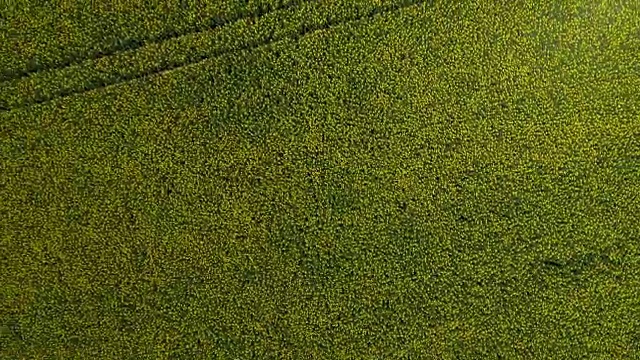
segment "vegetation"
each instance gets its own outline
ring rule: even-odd
[[[0,46],[0,68],[4,69],[0,75],[0,81],[19,78],[51,68],[59,69],[89,59],[97,59],[123,51],[136,49],[175,38],[188,33],[194,33],[215,29],[242,19],[259,16],[273,10],[289,8],[298,4],[303,0],[235,0],[215,1],[173,0],[151,2],[147,0],[100,2],[62,0],[43,2],[29,0],[11,1],[1,18],[4,26]]]
[[[63,97],[171,70],[180,67],[193,64],[231,51],[262,46],[283,39],[295,39],[313,32],[350,21],[359,20],[415,3],[416,1],[398,1],[376,6],[369,1],[356,2],[344,0],[326,4],[314,2],[305,3],[294,10],[279,10],[257,17],[246,17],[223,28],[216,27],[204,32],[194,31],[170,37],[161,42],[153,43],[141,48],[142,41],[137,40],[127,42],[133,44],[132,51],[125,49],[108,57],[103,56],[73,59],[66,62],[67,66],[62,69],[55,66],[47,70],[41,69],[27,77],[19,77],[6,82],[0,93],[0,109],[9,109],[48,101],[54,98]]]
[[[0,316],[0,358],[231,358],[471,358],[634,358],[640,356],[640,92],[640,7],[632,2],[442,2],[337,0],[310,2],[262,2],[268,11],[246,10],[242,1],[221,1],[201,13],[202,20],[177,20],[149,27],[142,19],[172,16],[175,7],[162,15],[152,5],[105,33],[137,40],[140,46],[113,48],[98,29],[84,29],[80,21],[101,15],[77,10],[68,41],[81,50],[69,61],[72,50],[52,46],[37,49],[43,67],[27,67],[31,52],[14,55],[3,42],[0,56],[6,76],[0,88]],[[6,23],[1,37],[29,26],[23,45],[49,43],[57,22],[38,7],[25,6],[22,13],[39,14],[46,25]],[[216,16],[226,19],[217,27],[201,28]],[[173,27],[176,35],[160,39],[155,35]]]

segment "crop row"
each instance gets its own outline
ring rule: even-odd
[[[7,82],[0,91],[0,107],[7,109],[45,102],[58,97],[63,97],[167,71],[236,50],[253,48],[284,39],[298,38],[312,32],[325,29],[350,21],[354,21],[418,3],[414,0],[410,1],[404,0],[385,3],[381,6],[372,1],[353,2],[344,0],[326,4],[315,2],[308,2],[295,9],[278,10],[259,17],[242,19],[226,26],[205,32],[197,32],[151,44],[132,51],[128,51],[87,61],[60,69],[40,72],[25,78],[17,79]]]
[[[294,7],[307,0],[231,0],[211,2],[176,0],[154,4],[141,0],[137,0],[111,6],[94,4],[90,8],[85,4],[74,7],[45,4],[15,9],[3,15],[3,21],[6,26],[0,33],[0,81],[15,79],[45,70],[62,68],[91,59],[96,59],[196,32],[201,32],[229,24],[242,19],[260,16],[272,11]]]

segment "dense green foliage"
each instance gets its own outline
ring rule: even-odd
[[[205,30],[179,35],[101,57],[83,56],[63,68],[65,48],[40,48],[52,61],[29,76],[16,75],[0,87],[0,238],[0,358],[293,358],[452,358],[619,359],[640,357],[640,5],[630,1],[471,2],[455,5],[444,2],[338,0],[298,3]],[[73,22],[72,41],[86,55],[103,46],[98,32]],[[165,27],[146,28],[140,21],[104,30],[148,40]],[[16,57],[2,44],[0,55],[8,74],[23,67],[28,51]],[[243,1],[227,1],[231,20]],[[25,39],[38,43],[55,32],[48,33]],[[55,21],[35,6],[32,11],[48,21]],[[151,6],[139,16],[154,14]],[[269,10],[285,3],[272,1]],[[9,22],[10,31],[23,31]]]
[[[226,25],[238,20],[258,16],[277,9],[283,9],[302,3],[304,0],[235,0],[213,1],[191,0],[138,0],[116,1],[59,0],[49,1],[26,0],[10,0],[0,16],[0,55],[0,80],[17,78],[51,68],[61,68],[85,59],[94,59],[178,37],[184,34],[206,31]]]
[[[361,1],[341,0],[328,3],[311,2],[305,3],[293,10],[279,10],[257,17],[246,17],[225,27],[217,27],[205,32],[191,32],[178,36],[131,51],[121,51],[108,57],[90,58],[80,58],[77,63],[60,70],[56,67],[7,81],[0,91],[0,109],[8,109],[47,101],[57,97],[63,97],[174,69],[183,66],[196,63],[231,51],[262,46],[278,40],[296,38],[306,35],[311,32],[325,29],[331,26],[372,16],[415,3],[415,0],[396,1],[377,5],[368,0]]]

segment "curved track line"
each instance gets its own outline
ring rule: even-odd
[[[11,107],[4,107],[0,106],[0,110],[9,111],[14,109],[18,109],[44,103],[78,94],[81,94],[106,88],[139,79],[156,75],[160,75],[173,70],[203,62],[212,58],[222,56],[229,53],[255,49],[267,46],[278,41],[289,40],[297,41],[303,37],[316,32],[330,29],[334,27],[367,19],[383,14],[398,11],[405,8],[422,4],[427,2],[427,0],[408,0],[399,4],[386,8],[373,8],[366,16],[355,17],[340,21],[329,21],[323,24],[312,27],[305,27],[298,35],[279,38],[272,38],[258,42],[250,42],[238,48],[216,52],[204,56],[200,56],[185,63],[177,64],[172,64],[160,69],[154,69],[129,76],[111,82],[105,81],[101,81],[93,83],[82,89],[72,89],[64,90],[55,96],[42,99],[35,99],[22,105]]]
[[[200,33],[224,27],[230,24],[247,19],[260,17],[276,11],[291,9],[310,1],[308,0],[294,0],[283,5],[259,10],[248,15],[231,17],[227,20],[213,19],[209,25],[200,27],[188,32],[178,33],[174,31],[168,31],[157,36],[137,39],[118,39],[116,44],[105,49],[90,51],[85,54],[81,57],[74,58],[68,57],[60,62],[40,67],[36,65],[27,66],[27,69],[17,70],[5,70],[0,75],[0,82],[22,79],[34,74],[46,71],[63,69],[86,61],[97,60],[106,57],[116,55],[123,52],[136,50],[145,46],[153,44],[158,44],[169,40]]]

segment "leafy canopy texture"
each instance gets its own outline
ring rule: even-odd
[[[640,357],[640,1],[438,1],[378,0],[70,1],[21,0],[0,8],[0,359],[632,359]]]

